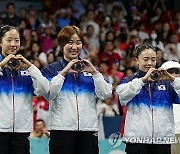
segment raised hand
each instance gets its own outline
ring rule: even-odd
[[[11,54],[8,55],[8,56],[3,59],[0,63],[0,67],[7,67],[11,69],[8,65],[8,62],[13,58],[15,58],[15,55]]]
[[[144,77],[141,78],[143,82],[148,81],[154,81],[150,76],[153,71],[157,69],[153,68],[150,68]]]
[[[22,56],[23,55],[18,54],[18,56],[17,54],[15,58],[20,62],[20,64],[16,69],[16,70],[21,68],[25,68],[28,69],[31,65],[32,67],[32,63],[30,63],[27,59]]]
[[[175,77],[169,73],[164,69],[160,68],[159,70],[161,71],[161,75],[160,80],[168,80],[172,82],[175,80]]]
[[[95,75],[99,73],[96,69],[88,60],[84,59],[80,61],[82,62],[86,65],[85,68],[80,72],[87,72],[93,74],[91,75]]]
[[[80,62],[81,61],[77,59],[73,59],[73,60],[69,62],[65,68],[61,71],[59,73],[63,76],[64,76],[69,73],[78,73],[78,72],[72,69],[72,66],[76,63]]]

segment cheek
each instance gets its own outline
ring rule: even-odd
[[[78,49],[82,49],[82,44],[78,45],[77,44]]]
[[[72,47],[68,44],[66,44],[63,49],[65,51],[72,49],[70,48]]]

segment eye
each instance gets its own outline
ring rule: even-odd
[[[144,58],[144,61],[148,61],[147,57],[145,60]]]
[[[74,43],[71,41],[69,41],[68,44],[71,45]]]
[[[7,42],[11,42],[11,39],[7,39]]]
[[[16,40],[16,43],[19,43],[19,40]]]
[[[77,45],[79,45],[83,43],[81,41],[77,41]]]

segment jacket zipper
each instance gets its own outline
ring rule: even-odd
[[[77,96],[78,92],[77,89],[78,91],[77,82],[76,74],[74,72],[75,83],[75,87],[76,101],[77,112],[78,126],[78,132],[79,130],[79,109]]]
[[[152,145],[154,142],[154,115],[153,117],[154,112],[153,108],[152,99],[151,91],[150,87],[151,87],[149,82],[148,86],[149,92],[150,102],[152,115]]]
[[[12,95],[13,109],[13,131],[14,133],[15,121],[15,110],[14,97],[14,79],[13,81],[14,78],[12,72],[12,70],[10,70],[10,74],[12,83]]]

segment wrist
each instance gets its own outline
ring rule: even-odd
[[[32,65],[33,64],[28,64],[27,67],[28,70]]]
[[[144,83],[146,80],[146,78],[142,77],[141,79]]]
[[[170,82],[174,82],[175,78],[173,75],[170,79]]]
[[[62,70],[62,71],[59,72],[59,74],[62,74],[60,75],[65,76],[67,73],[66,72]]]
[[[91,72],[93,76],[94,75],[97,75],[99,72],[96,70],[95,70]]]

